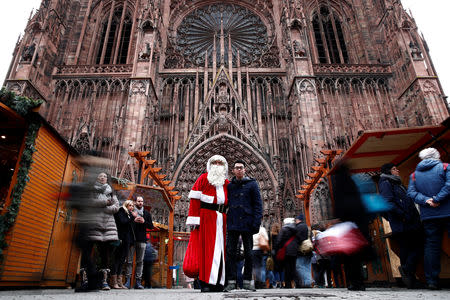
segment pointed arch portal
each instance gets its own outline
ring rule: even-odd
[[[184,230],[185,228],[183,216],[186,216],[189,206],[188,194],[196,180],[202,173],[206,172],[206,162],[212,155],[219,154],[223,156],[227,159],[229,166],[229,177],[232,178],[231,167],[234,161],[238,159],[243,159],[246,163],[247,175],[256,179],[260,188],[263,205],[263,225],[270,225],[270,219],[277,218],[278,220],[280,210],[278,198],[278,186],[275,173],[273,169],[260,153],[256,152],[252,147],[241,140],[228,134],[219,134],[203,142],[189,152],[179,164],[174,173],[172,180],[177,188],[181,193],[182,197],[177,203],[175,209],[175,222],[176,226],[175,230]]]

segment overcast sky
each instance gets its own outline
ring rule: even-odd
[[[445,94],[450,95],[450,42],[449,33],[450,29],[448,12],[450,11],[450,0],[401,0],[405,8],[411,10],[420,31],[424,36],[429,46],[432,59],[443,87]],[[23,32],[32,9],[39,7],[41,0],[2,0],[0,6],[0,36],[1,40],[0,53],[0,83],[3,83],[12,58],[12,53],[18,37]]]

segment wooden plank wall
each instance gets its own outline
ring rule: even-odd
[[[7,237],[8,246],[5,250],[5,258],[0,271],[0,281],[38,282],[42,279],[57,206],[60,189],[63,178],[68,153],[65,146],[43,125],[39,131],[36,143],[36,151],[33,156],[33,162],[29,175],[30,179],[23,193],[18,215],[14,224]]]

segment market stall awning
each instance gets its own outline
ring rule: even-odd
[[[419,150],[425,147],[434,141],[439,140],[443,143],[448,145],[450,141],[450,133],[448,120],[441,125],[393,129],[377,131],[367,131],[362,134],[344,154],[342,158],[346,159],[352,172],[363,172],[378,171],[381,166],[386,163],[391,162],[397,165],[406,160],[413,155]],[[329,172],[333,173],[333,169]]]

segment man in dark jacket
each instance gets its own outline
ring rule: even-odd
[[[389,222],[392,230],[392,235],[391,239],[395,241],[399,245],[400,251],[400,259],[401,265],[399,268],[403,281],[408,288],[413,288],[415,284],[415,274],[418,260],[423,244],[421,225],[419,214],[412,199],[408,197],[406,189],[402,184],[397,167],[392,163],[387,163],[382,166],[380,179],[378,184],[380,194],[391,204],[392,209],[385,214]]]
[[[146,244],[146,229],[154,229],[151,215],[148,211],[144,210],[144,201],[142,196],[137,196],[135,203],[135,209],[132,213],[134,217],[134,225],[135,241],[134,245],[131,245],[128,254],[126,265],[127,265],[126,272],[126,282],[125,287],[130,288],[131,284],[132,266],[134,254],[136,251],[136,263],[135,278],[136,280],[134,288],[137,289],[144,289],[141,283],[142,278],[143,266],[143,260],[145,252]]]
[[[227,216],[226,275],[228,283],[223,291],[229,291],[236,288],[236,275],[237,253],[237,245],[241,235],[244,247],[244,257],[245,261],[244,265],[243,288],[249,290],[255,290],[252,280],[252,257],[253,235],[259,232],[262,216],[262,203],[258,184],[255,179],[245,176],[245,161],[239,160],[234,163],[232,172],[235,176],[228,186],[228,202],[229,208]]]
[[[428,148],[420,151],[419,156],[422,160],[417,166],[415,172],[411,174],[408,189],[408,196],[412,198],[420,207],[420,213],[424,228],[425,234],[424,263],[426,281],[429,289],[438,289],[438,282],[440,270],[440,258],[443,234],[446,228],[450,231],[450,172],[447,168],[447,164],[443,164],[440,160],[440,154],[435,148]]]

